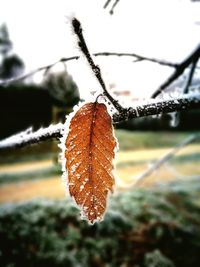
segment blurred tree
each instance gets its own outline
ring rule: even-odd
[[[72,107],[76,104],[77,104],[80,98],[78,88],[76,84],[71,75],[68,74],[67,70],[64,71],[56,73],[51,72],[46,75],[43,82],[43,86],[47,89],[48,89],[50,94],[53,98],[57,106],[66,107]]]
[[[2,55],[6,56],[10,51],[12,48],[12,43],[9,37],[8,29],[6,24],[4,22],[0,27],[0,51],[1,55]]]
[[[14,54],[12,50],[13,48],[13,44],[11,40],[10,39],[8,29],[6,24],[4,22],[0,27],[0,55],[1,59],[0,68],[0,79],[7,79],[11,78],[16,77],[22,73],[24,69],[24,64],[22,60],[15,54]]]
[[[65,67],[65,71],[57,72],[58,73],[53,72],[49,72],[45,77],[42,83],[42,86],[46,88],[49,92],[50,96],[52,97],[53,103],[52,118],[53,122],[60,122],[60,121],[64,122],[65,120],[66,114],[70,113],[71,112],[74,105],[78,104],[79,100],[80,100],[78,88],[71,75],[69,75]]]

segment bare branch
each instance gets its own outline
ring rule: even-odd
[[[34,70],[30,72],[17,77],[5,80],[0,80],[0,86],[7,86],[11,84],[16,82],[21,81],[41,71],[45,71],[45,74],[53,67],[57,64],[60,63],[69,62],[67,61],[77,60],[81,58],[78,56],[71,56],[73,57],[66,58],[62,58],[59,60],[55,62],[48,65],[43,66]],[[99,53],[95,53],[92,55],[97,57],[100,56],[109,56],[128,57],[133,57],[137,59],[137,61],[135,60],[134,62],[141,61],[143,60],[151,62],[160,64],[161,65],[170,67],[177,68],[179,64],[170,62],[163,60],[152,58],[145,57],[134,53],[126,53],[108,52],[97,52]]]
[[[115,7],[116,7],[120,0],[115,0],[114,3],[113,3],[111,8],[109,12],[112,16],[113,15]],[[110,3],[111,1],[112,0],[107,0],[105,3],[103,8],[106,9]]]
[[[44,66],[36,69],[26,74],[22,75],[18,77],[13,78],[5,80],[0,80],[0,85],[7,86],[11,84],[25,79],[41,71],[45,70],[46,73],[50,68],[51,68],[57,64],[60,63],[69,61],[73,60],[77,59],[75,60],[79,59],[79,56],[74,56],[72,57],[66,58],[62,58],[59,60],[51,64],[47,65]]]
[[[111,96],[106,88],[105,83],[101,75],[101,71],[99,67],[100,66],[95,65],[95,64],[91,56],[87,46],[83,35],[83,31],[81,25],[81,24],[78,19],[74,18],[72,19],[72,23],[74,31],[78,38],[78,44],[80,49],[85,56],[94,74],[102,88],[104,94],[116,109],[120,112],[123,110],[123,107],[119,104],[117,100],[116,100]]]
[[[104,8],[108,8],[107,7],[111,1],[112,0],[107,0],[105,3],[103,8],[106,9]]]
[[[189,92],[189,88],[192,82],[192,81],[196,67],[198,61],[198,57],[192,64],[192,66],[190,70],[189,75],[187,82],[183,91],[184,94],[187,94]]]
[[[178,144],[174,147],[172,149],[159,159],[146,170],[146,171],[134,178],[135,180],[131,186],[135,186],[134,187],[139,185],[148,177],[155,171],[161,167],[162,165],[168,161],[173,157],[174,157],[177,152],[193,141],[199,137],[199,135],[195,134],[197,135],[191,135]],[[129,186],[130,188],[130,185]]]
[[[191,55],[187,57],[184,61],[182,61],[176,69],[168,79],[153,93],[152,98],[156,98],[160,93],[164,91],[164,89],[170,85],[173,82],[180,76],[181,76],[185,69],[192,63],[198,60],[200,56],[200,45],[198,45],[198,46]]]
[[[154,63],[158,63],[158,64],[170,67],[176,68],[180,65],[177,63],[173,63],[168,61],[152,58],[147,57],[143,56],[133,53],[125,53],[109,52],[98,52],[100,53],[95,53],[92,55],[97,56],[110,56],[127,57],[133,57],[137,58],[139,61],[146,60],[144,61],[149,61]]]
[[[111,16],[112,15],[114,14],[114,10],[117,5],[118,4],[120,0],[115,0],[115,1],[112,6],[110,12]]]
[[[117,113],[113,114],[113,122],[114,124],[128,119],[147,116],[160,114],[163,113],[173,112],[179,110],[196,109],[196,108],[200,109],[200,94],[188,94],[181,98],[170,100],[161,101],[159,102],[154,100],[154,102],[148,103],[127,109],[123,109],[122,113]],[[58,138],[62,136],[62,131],[64,126],[61,122],[60,124],[50,126],[46,128],[40,129],[36,132],[32,132],[29,128],[27,131],[23,132],[0,141],[0,150],[4,150],[12,148],[23,147],[31,144],[35,144],[48,139],[54,138]]]

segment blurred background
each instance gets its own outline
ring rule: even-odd
[[[110,197],[108,209],[103,222],[92,226],[80,220],[79,211],[67,195],[61,179],[62,174],[59,156],[58,140],[51,140],[15,150],[0,151],[0,267],[27,266],[139,266],[143,267],[169,266],[200,266],[200,139],[199,135],[200,123],[200,110],[190,111],[135,119],[115,125],[115,133],[119,143],[119,150],[116,156],[116,193]],[[84,59],[55,63],[61,59],[80,55],[70,23],[70,18],[75,15],[82,23],[85,38],[91,53],[105,52],[132,53],[177,63],[186,58],[199,44],[200,28],[200,1],[173,0],[163,1],[154,0],[88,1],[49,1],[1,0],[0,21],[0,140],[31,127],[35,130],[53,124],[65,121],[65,117],[79,101],[88,99],[90,95],[101,90],[90,69]],[[175,69],[146,61],[139,61],[132,57],[97,56],[93,58],[100,67],[109,91],[126,106],[133,106],[150,97],[160,84],[172,73]],[[189,70],[186,70],[182,76],[166,89],[165,93],[171,96],[180,96],[187,82]],[[171,151],[173,156],[158,168],[146,175],[137,186],[133,185],[137,179]],[[200,92],[200,78],[198,63],[189,90],[193,92]],[[173,148],[191,136],[193,137],[189,143],[178,151],[173,152]],[[34,74],[10,83],[3,82],[39,69]],[[40,71],[40,67],[54,64]],[[160,98],[166,97],[164,93]]]

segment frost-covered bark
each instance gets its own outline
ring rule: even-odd
[[[157,100],[150,100],[140,105],[133,107],[128,108],[123,108],[121,112],[117,112],[113,114],[112,118],[114,124],[126,120],[134,118],[142,117],[177,111],[193,109],[200,109],[200,94],[187,94],[181,98],[165,100],[155,101]],[[61,132],[65,126],[61,123],[55,125],[51,125],[46,128],[42,128],[34,132],[30,129],[0,141],[0,150],[5,150],[5,149],[21,147],[40,142],[48,139],[61,137]]]
[[[45,140],[53,138],[57,138],[61,137],[61,131],[63,127],[63,125],[64,124],[60,123],[55,125],[50,125],[49,127],[45,128],[41,128],[33,133],[32,128],[28,128],[28,129],[24,131],[9,137],[1,141],[0,142],[0,150],[3,150],[12,148],[24,147],[24,146],[36,143],[38,143]]]
[[[181,96],[183,97],[173,99],[173,98],[166,100],[150,100],[149,103],[145,103],[141,105],[135,106],[137,107],[132,107],[126,110],[124,108],[124,112],[118,113],[113,114],[113,119],[114,123],[119,123],[117,122],[123,121],[127,119],[130,119],[152,115],[156,115],[164,113],[170,113],[172,112],[185,110],[192,109],[200,109],[200,94],[188,94],[186,95]]]

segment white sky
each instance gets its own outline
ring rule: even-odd
[[[9,27],[10,37],[14,44],[14,49],[25,62],[27,72],[38,67],[51,63],[62,57],[68,57],[81,54],[77,49],[76,38],[73,33],[69,22],[71,16],[76,16],[82,23],[85,37],[91,53],[107,51],[136,53],[141,55],[163,59],[175,62],[182,60],[195,48],[200,41],[200,26],[196,22],[200,20],[199,16],[200,12],[200,3],[192,3],[188,0],[121,0],[117,6],[114,15],[110,16],[109,9],[102,9],[106,0],[0,0],[1,7],[0,14],[1,22],[5,21]],[[131,90],[134,96],[140,96],[144,97],[150,95],[165,78],[171,73],[173,69],[162,67],[156,64],[152,64],[144,62],[137,63],[133,63],[131,58],[123,58],[123,59],[111,57],[102,58],[98,57],[94,61],[100,65],[106,84],[115,83],[119,90]],[[95,90],[99,88],[98,84],[92,74],[84,60],[68,63],[68,70],[73,76],[79,87],[82,97],[90,92],[88,90]]]

